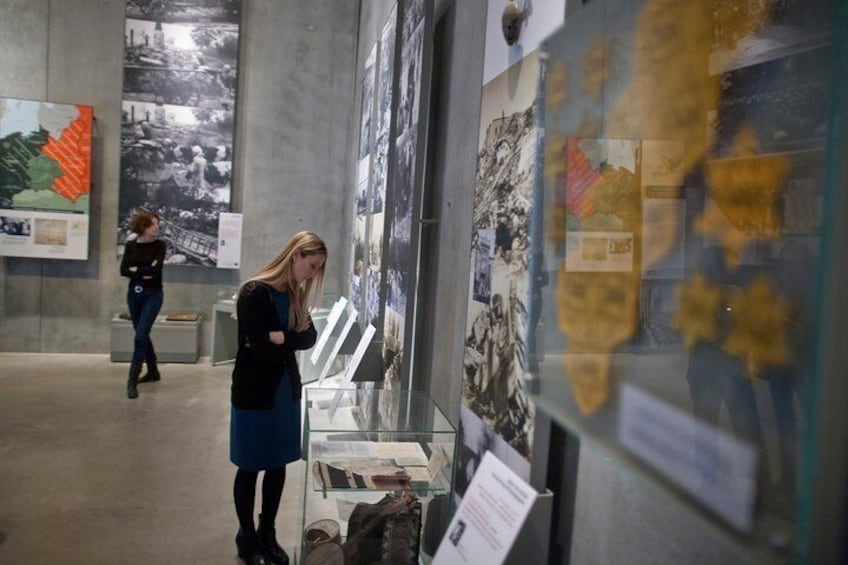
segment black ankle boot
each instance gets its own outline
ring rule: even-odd
[[[141,369],[142,364],[134,362],[130,364],[127,386],[127,397],[130,399],[136,399],[138,395],[137,387],[138,379]]]
[[[272,561],[263,549],[255,532],[251,535],[239,529],[235,539],[238,556],[248,565],[271,565]]]
[[[147,371],[138,381],[139,383],[154,382],[159,381],[161,378],[156,361],[156,357],[152,357],[146,361],[147,367]]]
[[[263,516],[260,513],[259,520],[259,527],[257,531],[259,541],[262,546],[274,565],[289,565],[289,558],[286,552],[278,543],[275,536],[275,529],[273,523],[263,520]]]

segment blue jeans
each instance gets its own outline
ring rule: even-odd
[[[127,303],[135,332],[134,337],[134,348],[131,362],[140,364],[145,361],[156,361],[155,351],[150,336],[150,332],[163,303],[163,289],[147,289],[131,283],[127,295]],[[141,289],[140,293],[135,291]]]

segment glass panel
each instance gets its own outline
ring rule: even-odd
[[[328,389],[305,387],[304,453],[307,465],[304,489],[303,530],[303,555],[315,549],[316,530],[331,529],[341,545],[347,541],[346,550],[355,551],[358,538],[368,531],[361,517],[375,511],[388,512],[382,519],[399,520],[412,528],[395,532],[391,537],[399,542],[408,543],[409,533],[420,527],[424,532],[434,504],[433,525],[449,516],[455,457],[456,432],[441,410],[425,392],[393,390]],[[428,551],[435,549],[422,535],[419,556],[424,563],[429,561]]]
[[[752,0],[611,0],[586,3],[568,15],[565,27],[547,43],[544,236],[532,243],[543,252],[547,275],[538,278],[540,322],[537,327],[540,389],[534,401],[567,429],[609,450],[641,474],[656,479],[722,529],[737,534],[740,548],[754,553],[768,546],[790,549],[796,515],[796,470],[799,459],[799,430],[809,416],[801,411],[801,395],[810,379],[818,321],[823,306],[816,301],[823,227],[835,220],[823,206],[827,153],[836,149],[827,136],[833,113],[828,111],[832,86],[845,71],[834,68],[831,42],[836,1]]]

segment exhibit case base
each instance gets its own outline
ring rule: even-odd
[[[169,320],[170,315],[159,315],[150,334],[155,347],[158,363],[196,363],[200,355],[200,339],[201,317],[197,315],[186,315],[181,317],[194,319]],[[128,362],[132,360],[134,331],[131,321],[123,318],[119,315],[114,315],[111,321],[111,340],[110,361],[115,362]]]
[[[438,546],[440,526],[449,519],[455,460],[456,430],[428,394],[415,391],[306,388],[303,449],[306,463],[301,553],[304,563],[315,563],[343,557],[345,563],[372,563],[391,558],[406,563],[427,563]]]

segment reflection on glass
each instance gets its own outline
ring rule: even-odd
[[[725,523],[757,540],[790,539],[797,506],[794,495],[799,457],[799,429],[810,415],[800,412],[803,383],[810,378],[814,325],[819,306],[811,294],[822,266],[819,257],[821,223],[834,220],[821,211],[831,81],[830,29],[835,1],[647,0],[605,9],[603,3],[588,3],[570,14],[565,27],[548,41],[548,78],[545,95],[544,263],[549,270],[532,291],[541,312],[538,403],[570,429],[621,447],[692,497],[691,484],[742,485],[726,512],[697,500]],[[669,409],[668,418],[643,419],[637,434],[626,415],[649,414],[655,400],[657,413]],[[645,394],[622,394],[628,388]],[[752,520],[729,518],[751,514]]]

